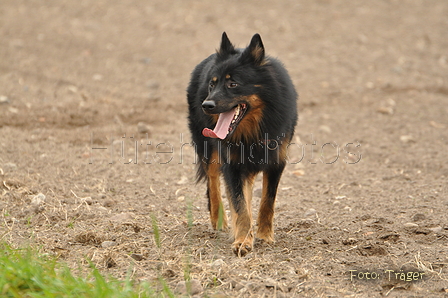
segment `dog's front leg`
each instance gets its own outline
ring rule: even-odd
[[[244,176],[237,172],[227,169],[224,173],[224,177],[226,181],[227,188],[227,194],[231,211],[232,230],[234,237],[234,241],[232,245],[232,249],[236,255],[243,256],[252,250],[253,246],[254,236],[252,226],[252,212],[251,203],[253,186],[255,175]]]
[[[286,164],[282,163],[272,167],[264,171],[263,176],[263,186],[262,195],[258,217],[257,224],[258,222],[257,238],[262,239],[268,243],[274,243],[274,231],[273,227],[275,202],[277,191],[278,185],[285,165]]]
[[[210,216],[211,222],[213,229],[220,230],[227,230],[227,217],[222,203],[220,187],[220,168],[221,166],[218,162],[218,154],[216,150],[212,154],[211,162],[207,168],[207,178],[208,176],[207,184],[208,208],[209,206]]]

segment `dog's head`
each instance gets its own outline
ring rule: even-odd
[[[259,34],[255,34],[252,38],[249,45],[244,49],[236,49],[224,32],[222,36],[221,44],[216,56],[215,65],[210,70],[208,74],[208,96],[202,101],[202,108],[205,114],[213,115],[217,122],[214,130],[206,128],[203,131],[203,136],[223,139],[232,134],[240,124],[249,114],[261,116],[263,104],[258,94],[267,75],[267,70],[263,67],[268,64],[265,54],[263,43]]]

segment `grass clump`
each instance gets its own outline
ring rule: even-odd
[[[8,245],[0,243],[0,297],[14,298],[23,297],[31,297],[35,298],[44,297],[77,297],[113,298],[154,297],[154,293],[147,284],[134,285],[129,279],[122,281],[111,278],[105,279],[93,265],[86,278],[74,276],[67,266],[59,262],[54,258],[44,255],[40,255],[37,251],[30,248],[20,249],[13,249]],[[171,293],[166,293],[169,297]]]

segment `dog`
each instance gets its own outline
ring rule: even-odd
[[[243,256],[253,249],[254,237],[251,203],[254,180],[259,172],[263,172],[262,187],[262,196],[258,213],[256,237],[270,243],[274,242],[274,231],[273,226],[275,201],[279,182],[286,163],[288,145],[291,140],[298,117],[297,108],[298,95],[287,71],[279,60],[265,55],[265,49],[259,34],[254,34],[249,44],[245,49],[235,48],[224,31],[219,49],[196,66],[191,75],[191,80],[187,89],[189,129],[192,135],[192,144],[195,148],[198,164],[197,181],[205,180],[207,187],[207,193],[211,224],[214,229],[228,230],[228,222],[221,198],[220,177],[222,173],[231,212],[231,228],[234,239],[232,250],[237,256]]]

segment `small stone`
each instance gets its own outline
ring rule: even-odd
[[[386,104],[392,107],[395,107],[396,105],[396,101],[394,99],[390,98],[389,97],[386,101]]]
[[[37,214],[40,213],[41,213],[45,210],[45,206],[43,205],[32,205],[32,206],[30,210]]]
[[[360,219],[364,221],[369,220],[371,217],[371,215],[367,214],[363,215],[362,215]]]
[[[40,193],[39,194],[33,197],[31,201],[31,204],[34,205],[40,205],[44,203],[46,199],[46,196],[44,194]]]
[[[144,259],[144,256],[141,254],[132,253],[130,256],[132,258],[137,261],[140,261]]]
[[[440,226],[436,226],[438,227],[429,228],[430,231],[437,234],[437,233],[441,233],[443,230],[444,229]]]
[[[177,199],[178,202],[183,202],[185,199],[185,197],[183,196],[179,196]]]
[[[397,233],[387,233],[383,234],[377,237],[380,239],[386,241],[390,241],[395,242],[399,239],[400,235]]]
[[[187,184],[188,182],[188,178],[186,176],[182,176],[180,180],[177,182],[175,183],[179,185]]]
[[[357,239],[353,238],[350,238],[342,240],[342,243],[345,245],[353,245],[357,243],[358,241]]]
[[[86,203],[88,205],[92,205],[93,203],[93,201],[91,197],[87,197],[79,199],[82,201],[80,202]]]
[[[317,211],[315,209],[311,208],[309,209],[306,211],[305,210],[304,217],[314,217],[316,215]]]
[[[370,82],[367,82],[365,86],[367,87],[365,88],[372,89],[374,88],[374,83],[369,81]]]
[[[212,261],[211,267],[215,268],[219,269],[218,268],[222,267],[225,263],[222,259],[219,259],[215,260],[213,263]]]
[[[408,222],[410,223],[405,223],[403,226],[407,228],[414,228],[418,227],[418,224],[412,223]]]
[[[9,103],[9,98],[6,96],[0,96],[0,104]]]
[[[198,280],[194,279],[193,279],[189,281],[181,281],[176,285],[175,290],[177,293],[184,294],[184,295],[188,294],[193,296],[194,295],[201,294],[199,293],[203,292],[203,288],[201,284]]]
[[[112,247],[117,245],[116,242],[112,241],[105,241],[101,243],[101,247],[103,248],[107,248]]]
[[[143,134],[150,133],[151,133],[152,129],[153,128],[149,125],[143,122],[138,122],[137,126],[138,132]]]
[[[299,176],[303,176],[305,175],[305,171],[303,170],[295,170],[297,171],[293,171],[292,174],[294,174],[296,176],[301,177]]]
[[[437,128],[445,128],[445,125],[438,123],[434,121],[430,121],[429,123],[432,127]]]
[[[391,107],[381,107],[376,111],[382,114],[388,115],[392,115],[394,113],[394,109]]]
[[[321,125],[320,127],[319,125],[319,131],[330,134],[332,131],[330,127],[325,125]]]
[[[103,75],[99,74],[94,74],[92,77],[93,80],[96,81],[101,81],[103,79]]]
[[[103,204],[104,207],[110,207],[114,205],[114,201],[109,199],[108,199],[104,201]]]
[[[8,110],[8,111],[12,113],[16,114],[20,111],[18,109],[13,107],[9,107]]]
[[[414,143],[417,141],[410,135],[402,135],[404,136],[400,136],[400,141],[404,143]]]
[[[107,213],[109,211],[106,207],[102,206],[98,206],[100,207],[97,207],[97,211],[99,212],[103,212]]]
[[[268,288],[273,288],[277,286],[278,282],[272,278],[267,277],[264,281],[265,282],[265,286]]]
[[[412,217],[413,222],[414,221],[415,222],[424,220],[427,217],[424,214],[418,213],[416,214]]]
[[[71,85],[67,87],[67,90],[73,93],[78,93],[78,88],[76,86],[72,85]]]

